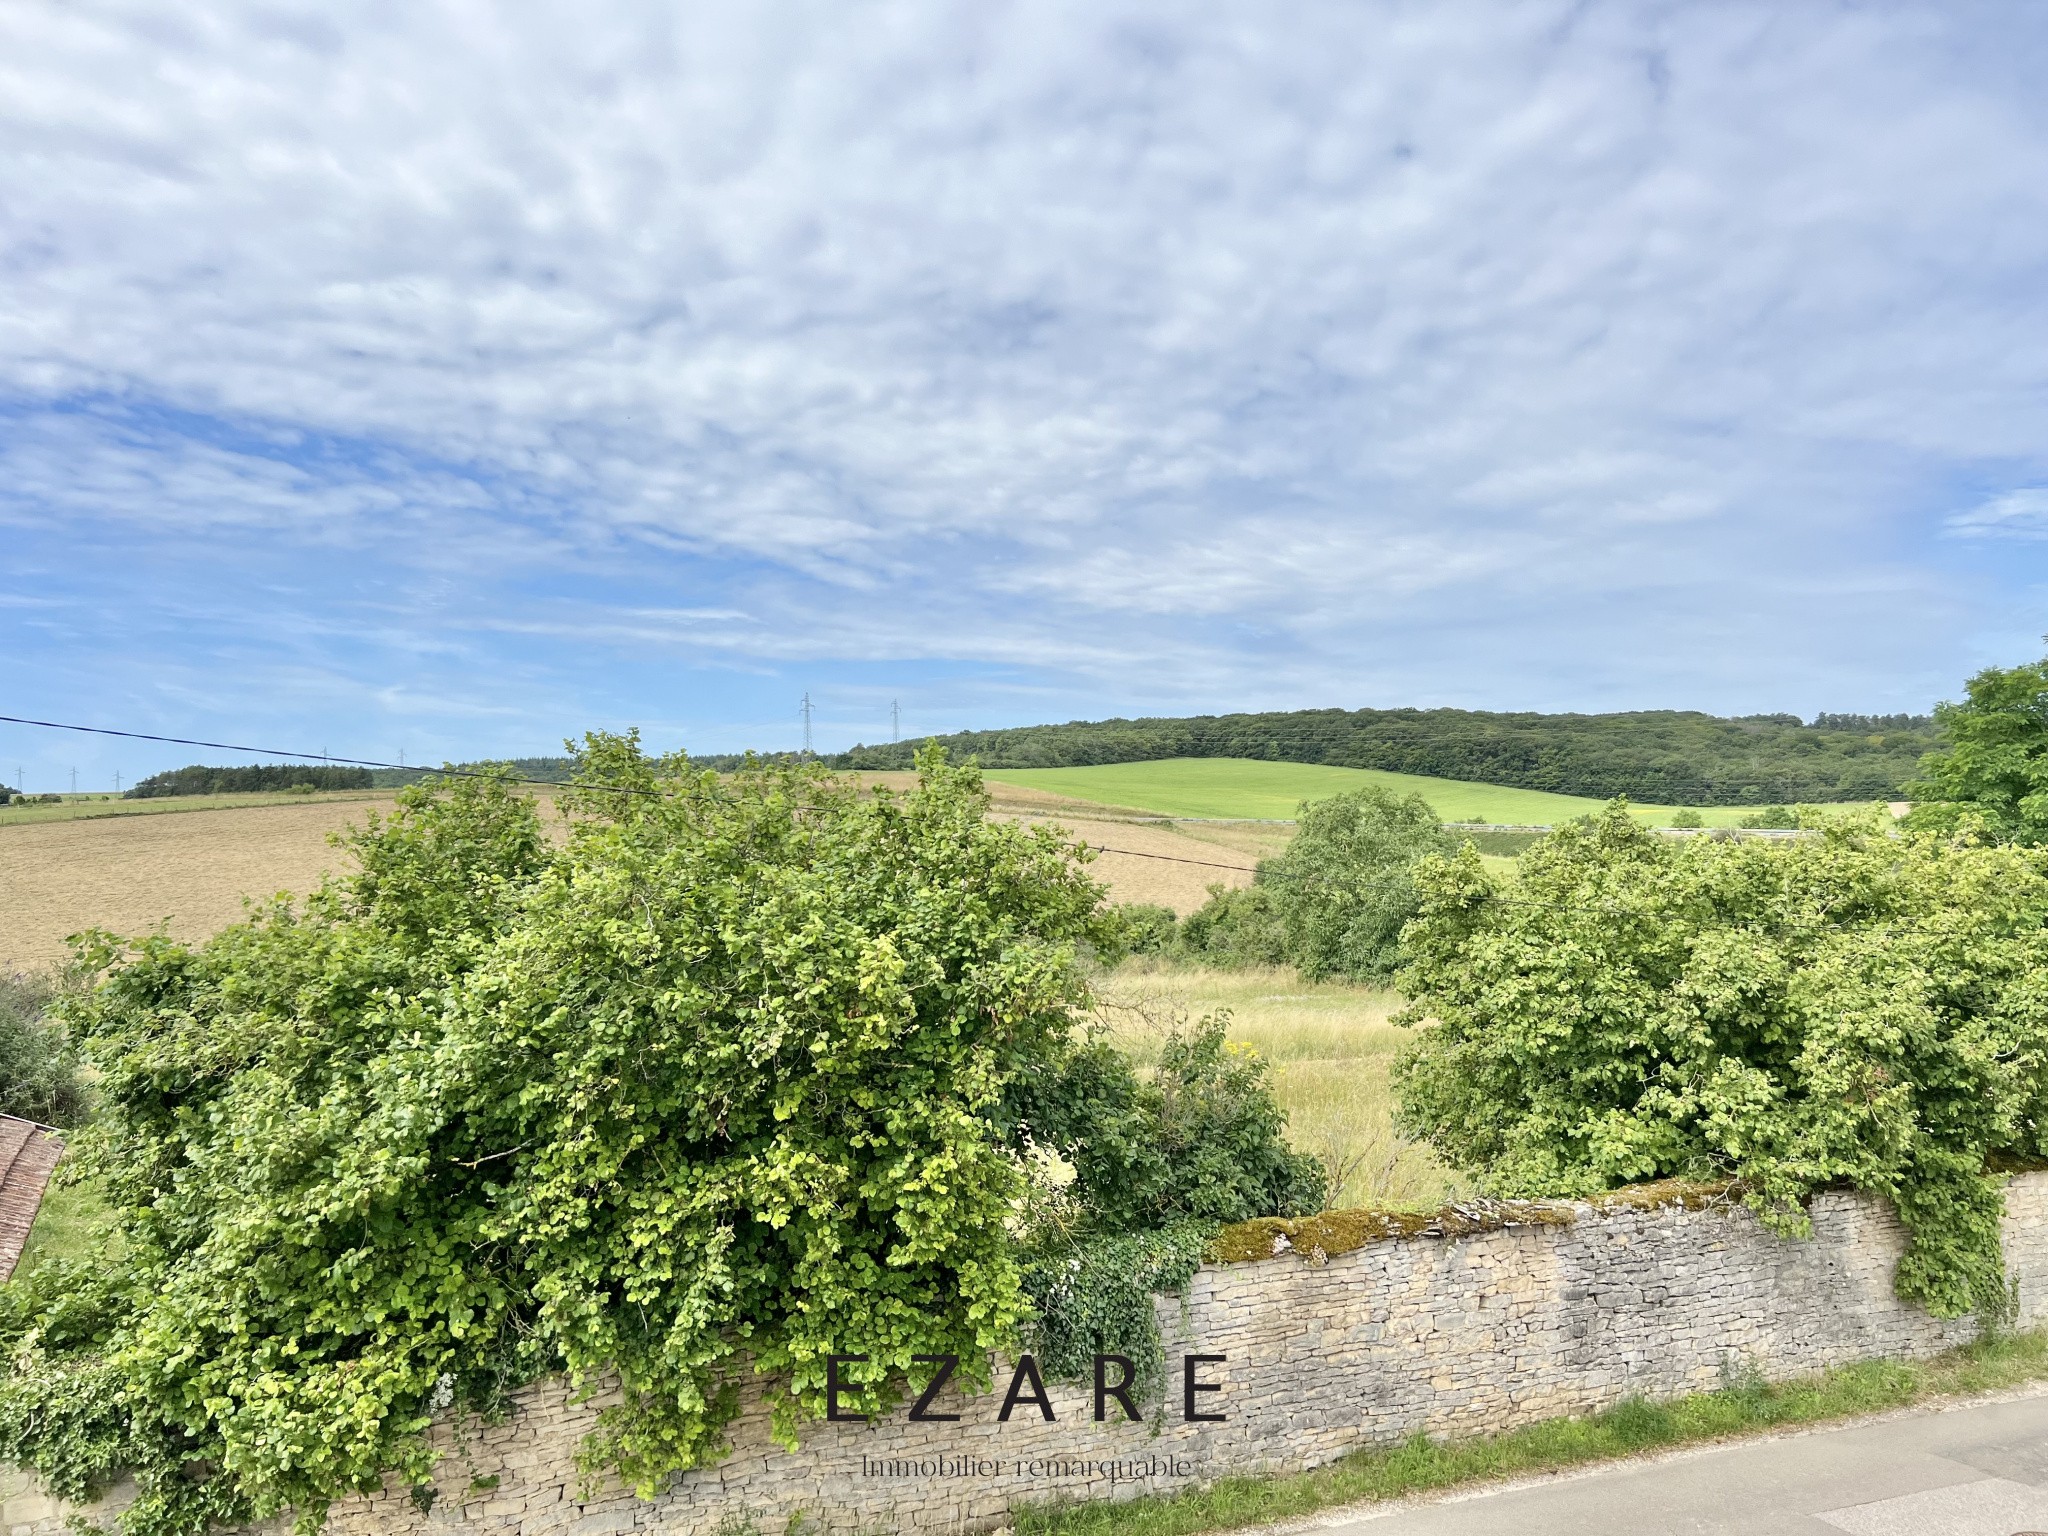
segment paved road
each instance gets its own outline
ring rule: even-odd
[[[2015,1400],[1951,1407],[1837,1429],[1729,1446],[1433,1504],[1404,1506],[1325,1527],[1330,1536],[1529,1536],[1845,1536],[2005,1536],[2048,1531],[2048,1394]]]

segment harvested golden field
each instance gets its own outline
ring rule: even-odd
[[[92,926],[138,934],[166,919],[174,936],[197,940],[241,918],[244,899],[309,891],[346,857],[327,838],[391,802],[388,794],[269,798],[257,804],[133,802],[47,808],[69,817],[0,823],[0,966],[38,966],[62,959],[66,936]],[[1116,900],[1158,902],[1184,914],[1201,904],[1211,883],[1245,884],[1258,856],[1278,850],[1290,828],[1183,827],[1152,820],[1133,821],[1111,810],[1036,791],[994,786],[994,815],[1038,822],[1055,820],[1077,839],[1126,852],[1103,854],[1092,867]],[[863,777],[907,788],[914,775],[876,775]]]
[[[1292,969],[1248,969],[1231,973],[1140,958],[1111,973],[1098,984],[1101,1017],[1118,1043],[1142,1063],[1155,1062],[1166,1029],[1218,1012],[1229,1012],[1228,1039],[1254,1047],[1270,1064],[1276,1099],[1287,1113],[1290,1144],[1321,1159],[1331,1176],[1333,1206],[1377,1205],[1429,1209],[1469,1191],[1466,1181],[1440,1163],[1428,1147],[1407,1140],[1395,1130],[1388,1067],[1411,1033],[1388,1022],[1401,1000],[1389,992],[1351,985],[1306,983]]]
[[[66,935],[94,926],[135,934],[167,919],[173,936],[198,939],[240,919],[245,895],[260,898],[282,891],[305,893],[344,858],[327,838],[388,802],[389,797],[341,799],[0,826],[0,965],[25,968],[62,959]]]
[[[1045,791],[990,780],[992,816],[1054,826],[1099,851],[1090,872],[1107,885],[1114,901],[1163,904],[1183,916],[1204,904],[1211,885],[1248,885],[1258,859],[1280,852],[1293,832],[1292,825],[1174,823],[1150,813],[1076,800]],[[915,774],[870,772],[850,776],[867,785],[903,790],[914,786]]]

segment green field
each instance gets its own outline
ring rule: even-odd
[[[1423,795],[1445,821],[1483,820],[1498,824],[1551,825],[1599,809],[1602,802],[1583,797],[1373,770],[1227,758],[1185,758],[1072,768],[984,770],[986,779],[1094,802],[1192,818],[1293,819],[1300,801],[1325,797],[1368,784]],[[1737,826],[1748,811],[1739,807],[1701,808],[1702,821],[1709,826]],[[1645,805],[1636,809],[1644,820],[1664,824],[1679,807]]]

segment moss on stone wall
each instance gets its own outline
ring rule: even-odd
[[[1250,1262],[1292,1253],[1313,1264],[1381,1240],[1423,1237],[1458,1237],[1522,1226],[1560,1226],[1572,1224],[1581,1214],[1674,1207],[1693,1210],[1731,1203],[1740,1193],[1732,1183],[1667,1179],[1610,1191],[1586,1201],[1487,1200],[1459,1202],[1425,1213],[1364,1208],[1328,1211],[1306,1218],[1261,1218],[1224,1227],[1211,1239],[1204,1257],[1218,1263]]]

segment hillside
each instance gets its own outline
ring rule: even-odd
[[[1292,820],[1300,803],[1374,783],[1396,792],[1421,794],[1444,820],[1549,825],[1598,810],[1604,802],[1588,798],[1413,775],[1305,764],[1210,758],[1165,760],[1074,768],[986,770],[991,782],[1175,817]],[[1744,811],[1720,806],[1703,810],[1705,824],[1735,826]],[[1637,806],[1644,820],[1666,825],[1676,806]]]
[[[1622,794],[1645,804],[1716,806],[1893,799],[1916,773],[1919,757],[1937,744],[1931,720],[1920,716],[1820,715],[1809,725],[1788,714],[1727,719],[1695,712],[1655,711],[1595,715],[1398,709],[1336,710],[1071,723],[963,733],[936,738],[957,756],[974,755],[989,769],[1068,768],[1185,758],[1233,758],[1374,770],[1570,795],[1603,801]],[[876,769],[908,766],[915,742],[856,747],[834,760],[839,766]]]

